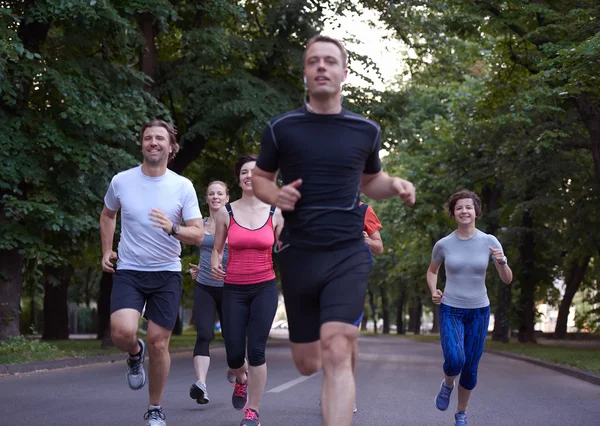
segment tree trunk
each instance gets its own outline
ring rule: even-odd
[[[413,332],[415,335],[419,335],[421,326],[421,320],[423,309],[422,304],[420,298],[415,297],[413,302],[413,306],[409,307],[409,331]]]
[[[439,319],[439,314],[440,306],[438,305],[434,305],[433,308],[433,322],[431,332],[432,333],[438,334],[440,332]]]
[[[522,224],[523,233],[521,239],[519,251],[523,269],[520,279],[519,309],[519,329],[518,338],[520,342],[536,342],[534,331],[535,321],[535,297],[536,279],[534,270],[535,260],[535,242],[533,230],[533,218],[530,211],[526,210],[523,215]]]
[[[383,285],[381,285],[380,290],[382,305],[382,309],[383,329],[382,334],[390,334],[390,311],[389,302],[388,298],[387,291]]]
[[[0,250],[0,340],[6,340],[7,338],[20,335],[20,304],[22,288],[22,271],[23,257],[17,250]]]
[[[406,330],[404,318],[405,294],[405,290],[403,290],[397,300],[396,307],[396,325],[398,334],[406,334]]]
[[[377,320],[378,319],[376,301],[372,291],[369,288],[367,291],[369,297],[369,301],[372,313],[372,315],[374,326],[374,333],[376,334],[378,333]]]
[[[583,121],[590,135],[590,145],[594,166],[594,171],[598,193],[600,190],[600,107],[593,102],[585,93],[580,93],[575,100],[576,106]]]
[[[511,330],[510,317],[510,313],[512,301],[512,285],[507,285],[501,281],[498,286],[497,297],[497,305],[494,314],[494,328],[492,334],[492,340],[504,343],[508,343],[510,340]]]
[[[566,287],[564,296],[560,304],[556,325],[554,333],[554,337],[558,339],[565,339],[567,334],[567,324],[569,311],[573,298],[577,292],[583,280],[591,258],[591,256],[587,256],[579,262],[576,262],[568,271],[566,279]]]
[[[46,278],[44,285],[45,294],[44,297],[44,329],[42,337],[43,340],[65,340],[69,338],[68,301],[68,289],[73,272],[73,268],[69,266],[64,266],[60,267],[48,267],[45,274]],[[50,279],[53,277],[58,281],[57,285]]]
[[[100,284],[99,300],[98,301],[97,339],[102,341],[101,348],[105,348],[114,346],[111,336],[110,327],[110,304],[113,281],[113,274],[105,272],[103,272],[101,277]]]
[[[141,71],[149,77],[152,81],[152,83],[146,82],[144,88],[147,92],[152,90],[152,85],[156,80],[156,57],[157,53],[155,41],[155,38],[157,34],[157,29],[154,21],[154,17],[149,13],[142,13],[139,17],[139,22],[140,30],[145,41],[145,45],[140,56],[140,65]]]

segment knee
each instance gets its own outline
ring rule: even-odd
[[[248,353],[248,359],[249,365],[253,367],[257,367],[262,365],[266,363],[265,354],[265,348],[263,347],[261,348],[249,348]]]
[[[474,389],[477,383],[477,371],[472,371],[467,369],[461,373],[461,376],[459,382],[460,386],[465,389],[470,391]]]
[[[137,327],[133,327],[122,324],[111,324],[111,337],[113,341],[117,347],[128,344],[136,340],[137,336]]]
[[[456,376],[461,373],[465,364],[465,358],[457,354],[456,355],[447,357],[444,364],[444,371],[446,375],[451,376]]]
[[[343,334],[339,334],[330,337],[326,339],[322,340],[322,346],[323,368],[335,368],[346,365],[351,366],[351,361],[355,343],[355,339]]]
[[[152,357],[152,355],[159,355],[163,354],[168,351],[169,341],[169,336],[165,336],[161,334],[161,335],[152,336],[148,335],[147,342],[148,351]]]
[[[304,376],[310,376],[321,370],[322,365],[320,357],[304,357],[300,359],[294,359],[296,367],[300,374]]]

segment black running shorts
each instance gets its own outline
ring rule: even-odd
[[[368,277],[371,270],[370,253],[362,241],[334,250],[314,250],[290,246],[279,252],[279,263],[284,297],[289,327],[290,339],[293,343],[308,343],[320,340],[320,326],[327,322],[341,322],[354,325],[362,316]]]

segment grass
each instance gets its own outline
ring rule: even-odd
[[[513,343],[503,344],[499,342],[488,341],[485,348],[489,349],[514,353],[532,357],[547,361],[593,372],[600,373],[600,350],[591,348],[573,347],[567,347],[552,345],[524,343]]]
[[[576,347],[568,347],[556,345],[512,342],[505,344],[487,339],[485,348],[487,349],[514,353],[572,367],[597,373],[600,373],[600,350],[596,348]],[[439,342],[439,335],[405,335],[391,334],[390,336],[401,338],[408,338],[414,340],[426,342]],[[373,332],[361,332],[361,334],[369,335],[373,335]]]
[[[53,360],[72,357],[85,357],[101,355],[110,355],[121,353],[118,349],[114,348],[100,349],[101,342],[94,339],[77,339],[53,341],[49,342],[18,336],[9,339],[0,343],[0,364],[5,364],[24,363],[38,361]],[[196,339],[196,333],[192,331],[187,331],[179,336],[172,336],[170,343],[170,349],[186,348],[193,349]],[[220,333],[216,333],[213,343],[223,343]]]

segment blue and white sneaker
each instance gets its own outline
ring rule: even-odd
[[[141,348],[141,352],[139,356],[133,356],[129,355],[127,362],[128,367],[126,377],[129,387],[134,390],[139,390],[145,385],[146,381],[146,377],[144,367],[143,365],[146,353],[146,345],[142,339],[138,339],[139,344]]]
[[[440,390],[434,400],[434,403],[437,409],[444,411],[448,409],[450,401],[450,397],[455,384],[453,383],[452,387],[448,387],[443,379]]]
[[[467,413],[463,411],[458,411],[455,415],[455,426],[468,426],[467,419]]]

